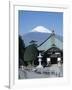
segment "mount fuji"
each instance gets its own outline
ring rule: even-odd
[[[48,29],[43,26],[38,26],[34,28],[31,32],[35,32],[46,33],[52,33],[52,31]]]
[[[36,44],[39,45],[44,41],[51,35],[52,31],[48,29],[43,26],[38,26],[34,28],[29,32],[23,35],[22,38],[24,40],[25,46],[31,45],[30,44],[29,42],[32,40],[37,41]],[[58,38],[62,40],[62,37],[58,35],[56,35],[57,37]]]

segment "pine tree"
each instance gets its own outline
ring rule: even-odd
[[[28,64],[29,65],[34,65],[34,61],[36,60],[38,55],[38,51],[36,45],[37,44],[32,43],[34,44],[29,45],[26,49],[24,55],[24,59]]]
[[[24,41],[23,41],[21,36],[19,36],[19,66],[22,65],[24,65],[24,56],[25,46]]]

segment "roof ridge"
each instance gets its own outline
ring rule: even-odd
[[[39,47],[47,41],[53,34],[52,34],[46,39],[39,45],[37,46]],[[60,40],[62,42],[59,38],[57,39]],[[55,37],[56,39],[56,34]],[[59,34],[58,36],[60,36]]]
[[[39,47],[47,41],[52,35],[52,33],[48,38],[41,43],[38,47]]]

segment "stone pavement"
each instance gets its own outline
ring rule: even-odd
[[[30,68],[24,68],[23,71],[20,67],[19,70],[19,79],[26,79],[39,78],[45,78],[58,77],[63,77],[63,65],[60,67],[56,66],[58,65],[56,64],[54,65],[50,66],[52,67],[47,67],[40,69],[42,68],[36,69],[35,67],[33,68],[34,67]]]

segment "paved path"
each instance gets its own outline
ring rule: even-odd
[[[63,67],[58,67],[57,65],[53,65],[50,67],[46,67],[41,70],[42,69],[35,70],[37,71],[32,71],[31,69],[29,70],[24,69],[24,70],[19,69],[19,78],[22,79],[26,79],[39,78],[43,78],[56,77],[62,77],[63,75]]]

